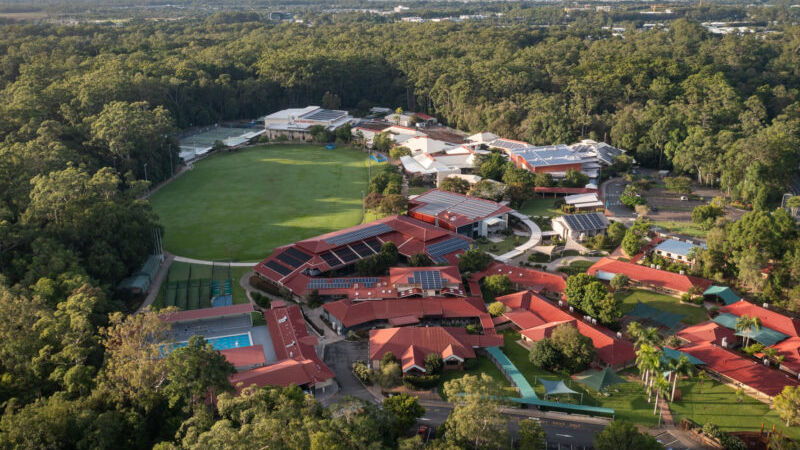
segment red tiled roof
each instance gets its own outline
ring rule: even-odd
[[[713,283],[709,280],[652,268],[637,264],[630,263],[607,258],[603,258],[590,267],[587,272],[590,275],[595,275],[599,271],[615,274],[620,273],[624,274],[634,281],[644,284],[668,289],[679,292],[688,292],[694,285],[703,290],[705,290]]]
[[[336,231],[278,248],[266,259],[254,267],[255,271],[265,278],[279,283],[291,290],[295,295],[303,296],[308,292],[307,286],[312,277],[302,273],[310,269],[326,272],[333,268],[321,256],[327,252],[347,247],[351,244],[332,244],[327,241],[331,238],[379,224],[388,226],[392,230],[376,236],[379,243],[392,242],[397,245],[399,253],[408,257],[421,252],[426,252],[429,246],[448,239],[455,238],[470,241],[467,237],[406,216],[390,216],[367,224]],[[280,255],[293,247],[311,258],[297,267],[293,267],[280,260]],[[285,275],[267,267],[268,263],[273,263],[285,269]],[[458,250],[442,256],[452,262],[457,262],[454,256],[464,250]],[[337,267],[344,263],[333,264]],[[352,250],[346,249],[348,253]]]
[[[161,320],[165,322],[178,322],[203,319],[231,315],[247,314],[255,311],[250,303],[218,307],[181,311],[160,315]]]
[[[244,388],[252,385],[263,386],[269,385],[286,387],[292,385],[305,386],[322,382],[334,377],[333,372],[321,362],[309,359],[287,359],[274,364],[257,368],[234,374],[228,379],[239,392]]]
[[[520,334],[534,341],[542,340],[551,336],[553,330],[558,326],[564,324],[571,324],[577,328],[577,321],[575,318],[570,320],[558,321],[546,323],[535,327],[521,330]]]
[[[789,336],[800,336],[800,320],[792,318],[771,310],[767,309],[744,300],[741,300],[732,304],[720,308],[720,313],[729,313],[738,316],[745,316],[758,317],[761,321],[763,326],[774,330]]]
[[[425,298],[416,298],[360,301],[356,302],[346,299],[324,304],[323,308],[347,328],[356,326],[376,320],[389,320],[402,317],[414,316],[420,319],[427,317],[458,318],[481,318],[488,315],[484,308],[479,310],[470,300],[460,298],[429,297]]]
[[[798,382],[777,370],[770,368],[751,360],[742,357],[732,352],[707,342],[679,349],[705,362],[707,367],[723,375],[771,397],[779,394],[786,385],[797,386]]]
[[[233,348],[219,351],[235,368],[262,365],[267,364],[262,345],[252,345],[252,346]]]
[[[630,342],[616,337],[614,333],[600,326],[592,325],[582,320],[579,316],[571,314],[566,310],[562,309],[543,298],[529,291],[524,291],[496,298],[512,310],[503,314],[510,320],[527,336],[543,338],[545,333],[550,332],[548,325],[555,323],[572,322],[581,334],[591,339],[601,359],[611,366],[619,366],[635,358],[634,348]]]
[[[800,373],[800,337],[791,337],[771,347],[775,348],[784,358],[782,365],[795,372]]]
[[[423,120],[430,120],[435,118],[433,117],[423,113],[414,113],[417,117]]]
[[[487,267],[484,271],[475,273],[471,276],[469,284],[472,295],[480,295],[479,280],[489,275],[502,274],[508,275],[510,280],[515,284],[537,292],[546,291],[557,293],[562,293],[566,287],[565,275],[561,274],[556,274],[494,262]]]
[[[287,306],[274,306],[265,312],[264,315],[278,360],[290,358],[299,359],[311,359],[317,357],[314,348],[317,339],[309,334],[299,306],[294,304]]]
[[[424,371],[424,358],[431,353],[436,353],[441,355],[443,359],[454,355],[462,360],[476,357],[473,347],[502,345],[502,336],[491,336],[469,335],[464,328],[442,327],[404,327],[402,328],[374,329],[370,331],[369,352],[371,361],[381,359],[387,352],[391,352],[402,361],[403,372],[415,366]]]
[[[727,338],[728,344],[733,344],[736,338],[734,331],[720,325],[712,321],[708,321],[696,325],[685,328],[675,334],[677,336],[694,344],[705,342],[711,342],[720,346],[723,338]]]

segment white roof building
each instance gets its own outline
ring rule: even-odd
[[[596,193],[588,193],[584,194],[569,195],[564,197],[564,200],[567,205],[573,206],[578,209],[603,207],[603,204]]]
[[[266,130],[271,131],[305,132],[310,128],[316,125],[322,126],[329,130],[333,130],[353,120],[347,111],[322,109],[318,106],[308,106],[304,108],[292,108],[279,111],[268,115],[264,118]]]
[[[410,149],[413,156],[421,153],[432,154],[446,151],[446,150],[455,148],[456,146],[452,144],[422,135],[416,135],[404,141],[402,145]]]

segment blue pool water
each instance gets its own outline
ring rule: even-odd
[[[225,350],[235,348],[251,346],[252,344],[249,334],[236,335],[206,339],[206,341],[210,343],[215,350]],[[181,342],[173,345],[168,351],[172,349],[187,346],[188,342]]]

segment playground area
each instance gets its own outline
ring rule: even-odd
[[[288,144],[250,147],[234,152],[217,153],[195,163],[194,168],[163,187],[151,197],[151,203],[164,228],[164,248],[173,254],[205,260],[258,261],[267,256],[275,247],[358,224],[362,221],[361,192],[367,189],[367,156],[362,152],[345,147],[327,151],[324,146]]]

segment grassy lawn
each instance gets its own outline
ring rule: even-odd
[[[276,145],[248,148],[232,153],[220,153],[195,163],[194,169],[165,186],[151,197],[151,203],[165,229],[164,245],[167,250],[178,255],[210,260],[257,261],[268,255],[275,247],[320,234],[359,224],[362,220],[361,192],[366,189],[367,173],[365,154],[345,147],[327,151],[322,146],[302,145]]]
[[[563,266],[558,268],[559,271],[565,273],[569,275],[574,275],[587,272],[586,271],[595,263],[591,261],[573,261],[567,266]]]
[[[707,381],[700,385],[695,379],[679,382],[678,388],[682,391],[682,400],[671,403],[671,408],[677,421],[684,416],[702,425],[708,422],[712,422],[716,424],[723,430],[731,432],[742,431],[757,431],[761,429],[762,421],[767,429],[771,429],[773,424],[785,434],[793,439],[800,439],[800,427],[785,427],[785,422],[781,420],[776,412],[770,409],[769,405],[744,395],[742,403],[737,400],[735,390],[714,381]]]
[[[477,243],[477,247],[483,251],[497,255],[501,255],[512,250],[517,246],[527,241],[527,237],[520,236],[518,237],[512,234],[506,237],[503,241],[495,243],[495,242],[488,241],[484,243]]]
[[[665,221],[654,221],[653,224],[669,232],[674,233],[681,234],[704,239],[706,237],[707,231],[702,229],[700,226],[691,222]]]
[[[677,298],[666,295],[643,290],[632,290],[615,293],[615,295],[622,303],[621,309],[624,315],[632,311],[638,301],[663,311],[685,315],[682,322],[688,325],[693,325],[708,320],[707,313],[704,308],[681,304]]]
[[[481,373],[485,373],[491,377],[504,388],[508,391],[509,396],[517,397],[520,395],[514,391],[509,382],[498,368],[488,357],[478,355],[477,359],[478,363],[474,369],[461,371],[459,370],[444,370],[441,375],[439,383],[437,387],[437,391],[444,400],[448,400],[443,392],[444,383],[451,380],[462,377],[466,374],[473,375],[477,375]]]
[[[191,269],[192,278],[209,278],[211,273],[211,266],[199,264],[193,264],[178,262],[173,262],[167,279],[175,280],[188,277]],[[244,304],[249,302],[245,291],[239,283],[240,278],[252,270],[250,267],[231,267],[231,290],[234,304]],[[153,303],[153,308],[160,309],[165,307],[166,281],[158,287],[159,291],[157,296]],[[212,306],[209,301],[204,298],[197,306],[200,308],[207,308]]]
[[[550,380],[561,379],[572,389],[583,393],[583,405],[597,406],[615,409],[615,418],[627,420],[646,426],[653,426],[657,424],[658,418],[653,413],[653,405],[647,402],[643,387],[640,383],[632,382],[620,384],[609,388],[610,396],[606,397],[576,382],[566,375],[553,373],[536,367],[528,360],[528,350],[516,343],[519,338],[519,333],[509,330],[503,332],[505,341],[503,351],[532,385],[540,398],[544,398],[544,388],[542,384],[536,381],[539,376]],[[580,399],[575,398],[571,399],[567,396],[560,396],[559,401],[576,403]]]
[[[525,202],[521,208],[517,210],[523,214],[531,216],[559,216],[563,214],[560,209],[554,207],[556,199],[552,198],[545,198],[543,199],[531,199]]]

